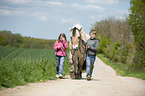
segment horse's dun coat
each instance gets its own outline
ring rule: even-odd
[[[82,43],[82,41],[83,39],[86,43],[89,38],[89,35],[85,33],[82,29],[82,26],[79,24],[74,25],[72,28],[70,28],[69,27],[70,33],[71,40],[69,44],[70,52],[70,57],[71,69],[71,73],[76,76],[71,76],[71,78],[81,78],[82,70],[83,65],[85,60],[85,47]]]

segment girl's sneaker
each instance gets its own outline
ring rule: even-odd
[[[59,77],[61,80],[63,77],[63,75],[60,74]]]
[[[61,75],[57,74],[56,77],[59,78],[60,76]]]

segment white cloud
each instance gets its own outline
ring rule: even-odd
[[[65,6],[63,3],[55,1],[49,1],[45,3],[47,3],[47,4],[59,6]]]
[[[129,14],[129,11],[127,10],[119,10],[119,14],[120,13],[127,15]]]
[[[7,16],[14,16],[23,15],[25,13],[22,11],[15,11],[3,9],[0,9],[0,15]]]
[[[47,21],[49,19],[45,16],[41,16],[39,19],[42,21]]]
[[[71,18],[67,19],[65,18],[61,18],[61,23],[76,23],[77,21],[76,20]]]
[[[30,2],[32,0],[6,0],[10,3],[15,4],[22,4]]]
[[[76,23],[76,20],[71,18],[63,18],[55,16],[52,16],[46,13],[38,12],[34,12],[34,14],[33,12],[31,16],[41,21],[50,21],[62,23]]]
[[[93,4],[103,4],[114,5],[119,3],[119,0],[85,0],[85,2]]]
[[[79,10],[88,10],[93,11],[104,12],[104,8],[101,7],[96,5],[85,5],[73,4],[73,7],[78,9]]]
[[[90,18],[88,19],[95,21],[99,21],[104,20],[108,18],[108,16],[100,15],[91,15],[87,17]],[[117,20],[119,19],[120,20],[124,20],[122,21],[126,20],[127,17],[125,16],[109,16],[112,17]]]
[[[124,16],[115,16],[115,19],[119,20],[118,19],[125,21],[123,20],[126,20],[126,17]]]
[[[92,15],[87,17],[92,20],[96,20],[99,21],[104,19],[105,18],[104,15]]]
[[[41,21],[48,21],[48,16],[46,14],[39,12],[34,12],[33,14],[32,12],[32,17],[34,17],[40,20]]]

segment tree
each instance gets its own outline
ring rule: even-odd
[[[14,42],[13,41],[13,46],[20,47],[23,43],[24,42],[23,37],[19,34],[13,34]]]
[[[131,29],[133,33],[135,38],[136,54],[134,59],[134,63],[132,67],[134,69],[141,69],[145,68],[145,53],[144,55],[145,51],[145,1],[143,0],[131,0],[130,3],[131,7],[130,5],[130,12],[131,14],[129,16],[129,24],[131,25]]]
[[[10,31],[2,30],[4,31],[0,31],[0,33],[7,37],[8,39],[8,44],[11,46],[13,46],[13,40],[14,42],[13,33],[12,35],[11,31]]]
[[[0,35],[0,45],[5,46],[8,44],[8,39],[5,35],[1,34]]]

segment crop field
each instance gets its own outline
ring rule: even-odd
[[[30,83],[44,81],[55,79],[56,79],[55,74],[56,76],[56,70],[55,66],[56,66],[55,60],[55,56],[54,52],[56,52],[52,49],[34,49],[16,48],[9,48],[1,46],[0,47],[0,89],[13,87]],[[70,67],[68,59],[66,57],[64,65],[64,68],[63,75],[69,74]]]

